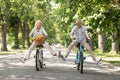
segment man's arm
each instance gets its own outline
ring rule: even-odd
[[[86,39],[91,39],[88,34],[88,32],[85,26],[84,30],[85,28],[85,36],[88,38]]]
[[[73,37],[75,28],[73,28],[70,33],[70,37],[73,41],[74,37],[74,35]]]

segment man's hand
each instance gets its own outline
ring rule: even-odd
[[[91,39],[88,35],[87,38],[88,40],[92,40]]]
[[[73,37],[71,37],[71,41],[75,40],[75,38]]]

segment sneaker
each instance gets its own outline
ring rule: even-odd
[[[84,61],[86,58],[87,57],[84,57]]]
[[[53,54],[53,56],[57,56],[57,54]]]
[[[95,64],[99,64],[102,60],[102,58],[101,58],[95,62],[97,63]]]
[[[22,57],[18,59],[23,63],[25,63],[25,61],[28,60]]]
[[[59,52],[59,57],[63,59],[64,62],[66,60],[64,56],[60,53]]]

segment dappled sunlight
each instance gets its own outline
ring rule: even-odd
[[[18,80],[25,80],[27,78],[19,78],[15,75],[12,75],[12,74],[8,76],[9,77],[4,79],[11,80],[9,79]]]
[[[0,80],[120,80],[120,0],[0,0]],[[85,58],[83,66],[83,74],[81,74],[77,67],[78,67],[77,63],[79,62],[76,58],[76,53],[80,52],[76,46],[79,43],[83,45],[83,53]],[[39,47],[41,50],[34,48],[39,46],[37,45],[42,45],[47,49]],[[43,51],[43,56],[35,56],[38,52],[42,53]],[[43,64],[43,68],[40,66],[42,69],[37,69],[37,65]],[[42,43],[41,42],[40,37],[36,37],[41,34],[43,38]],[[39,58],[43,58],[42,60],[37,59]],[[85,54],[90,52],[91,54]],[[92,58],[88,56],[91,55]],[[100,59],[101,61],[99,64]],[[98,66],[97,62],[99,63]],[[69,54],[69,56],[66,55]]]
[[[75,62],[75,58],[76,54],[70,54],[67,59],[68,60],[64,61],[60,58],[51,56],[51,55],[48,51],[44,51],[44,61],[45,65],[44,68],[39,71],[36,71],[35,66],[35,58],[33,57],[35,52],[34,50],[29,61],[27,61],[23,64],[24,63],[20,62],[18,58],[21,56],[24,56],[25,53],[19,54],[10,55],[2,56],[0,58],[0,80],[35,80],[66,80],[80,80],[78,79],[82,78],[82,80],[86,80],[86,78],[90,78],[92,79],[89,80],[97,79],[98,76],[102,77],[98,80],[102,80],[103,78],[107,78],[107,80],[111,77],[105,77],[108,76],[111,74],[113,74],[113,72],[105,68],[108,66],[102,63],[98,65],[92,62],[91,58],[87,57],[85,61],[84,62],[84,68],[83,75],[81,75],[79,71],[77,71]],[[118,80],[113,75],[112,78]],[[95,75],[94,78],[91,78],[93,75]]]
[[[52,77],[48,77],[50,76],[44,78],[47,78],[45,79],[52,80],[58,80],[56,78]]]

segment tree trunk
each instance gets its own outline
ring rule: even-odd
[[[7,51],[6,38],[7,26],[5,22],[2,26],[1,33],[2,38],[2,42],[1,51]]]
[[[113,51],[117,53],[119,51],[118,44],[117,35],[117,31],[115,31],[112,36],[113,36],[112,47],[111,51]]]
[[[10,0],[6,0],[8,1],[5,1],[6,10],[5,11],[5,22],[2,26],[2,34],[1,32],[2,36],[2,46],[1,50],[3,51],[7,51],[6,37],[7,29],[8,25],[9,26],[10,12]]]
[[[92,39],[91,39],[89,40],[88,41],[88,42],[92,50],[94,51],[94,47]]]
[[[25,26],[26,28],[26,23],[24,21],[23,24],[21,28],[22,32],[22,48],[25,48],[25,35],[26,37],[25,33],[26,29]]]
[[[27,36],[26,34],[27,40],[27,45],[29,48],[30,44],[30,40],[29,36],[30,30],[28,24],[26,24],[26,30]]]
[[[15,19],[16,21],[14,26],[15,32],[14,30],[15,35],[14,33],[15,37],[15,43],[14,48],[18,49],[19,47],[19,36],[18,38],[19,32],[20,22],[20,18],[16,15],[18,14],[15,14]]]
[[[102,50],[102,52],[105,52],[105,39],[103,34],[98,33],[98,48]]]
[[[18,36],[19,32],[19,27],[17,23],[15,26],[15,32],[14,36],[15,34],[15,39],[14,48],[17,49],[19,48],[19,40]]]
[[[119,0],[114,0],[114,3],[117,4],[118,4]]]
[[[119,50],[118,49],[118,41],[116,40],[117,41],[113,41],[112,44],[112,51],[116,52],[116,54]]]

